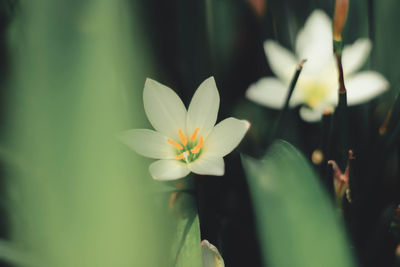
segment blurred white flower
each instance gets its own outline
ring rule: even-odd
[[[300,115],[304,120],[312,122],[320,120],[323,110],[328,107],[336,107],[338,98],[338,77],[335,59],[333,54],[332,27],[330,18],[321,10],[315,10],[307,20],[304,27],[299,33],[296,40],[296,56],[275,41],[271,40],[265,41],[264,48],[270,67],[277,77],[265,77],[250,86],[246,93],[248,99],[271,108],[279,109],[283,107],[291,79],[300,60],[307,59],[290,101],[289,106],[303,105],[300,109]],[[366,102],[387,90],[389,85],[386,79],[380,73],[373,71],[356,72],[365,62],[371,50],[371,44],[370,39],[360,38],[353,45],[345,46],[342,55],[348,105],[356,105]]]
[[[157,180],[173,180],[184,177],[191,172],[203,175],[213,175],[220,176],[224,174],[224,162],[223,157],[232,151],[240,142],[250,126],[249,122],[230,117],[215,125],[219,107],[219,95],[214,78],[210,77],[201,84],[195,93],[187,110],[178,95],[171,89],[151,79],[146,80],[143,94],[144,108],[147,116],[151,124],[156,131],[147,129],[135,129],[126,131],[121,134],[121,140],[132,149],[143,156],[160,160],[154,162],[148,167],[153,178]]]
[[[224,262],[217,248],[206,240],[203,240],[201,243],[203,267],[225,267]]]

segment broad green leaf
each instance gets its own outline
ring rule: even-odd
[[[7,160],[19,159],[11,167],[8,178],[7,190],[9,194],[10,236],[12,244],[36,259],[42,267],[100,267],[163,266],[167,259],[165,238],[166,229],[162,212],[156,209],[151,188],[151,178],[147,169],[147,164],[118,142],[116,137],[119,132],[132,126],[128,122],[139,121],[143,112],[140,97],[126,97],[134,91],[141,93],[149,63],[142,61],[146,54],[140,32],[128,26],[135,24],[129,15],[130,5],[125,1],[61,1],[43,0],[35,2],[23,0],[19,1],[17,17],[10,30],[10,57],[12,67],[9,85],[10,89],[8,125]],[[23,257],[12,261],[24,267]],[[128,105],[134,101],[137,105]]]
[[[285,141],[278,141],[271,146],[263,160],[259,161],[246,156],[242,158],[253,202],[262,254],[264,259],[265,266],[279,267],[284,266],[309,267],[335,267],[339,266],[344,267],[354,266],[350,251],[351,247],[346,240],[343,227],[338,221],[335,211],[324,189],[319,183],[315,174],[306,160],[298,150]]]
[[[171,266],[178,267],[184,267],[189,266],[198,267],[202,267],[201,254],[201,246],[199,222],[196,202],[194,196],[183,192],[175,192],[170,194],[169,206],[170,214],[173,219],[173,243],[171,251],[172,262]]]

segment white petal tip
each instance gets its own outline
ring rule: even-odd
[[[155,80],[152,79],[148,77],[146,77],[145,82],[144,89],[151,87],[162,85],[160,83]]]
[[[145,84],[149,82],[155,81],[154,80],[148,77],[146,77],[145,82]]]
[[[224,176],[225,174],[225,170],[220,171],[222,172],[214,173],[213,176]]]
[[[319,109],[313,109],[306,107],[301,107],[299,111],[300,117],[305,121],[311,123],[315,123],[321,120],[322,116],[323,110]]]
[[[216,252],[218,252],[218,251],[215,246],[211,244],[208,240],[204,239],[206,240],[202,240],[201,242],[201,246],[203,247],[206,246],[210,249]]]
[[[264,46],[270,46],[275,44],[275,41],[271,39],[268,39],[264,41]]]
[[[265,40],[263,44],[264,46],[265,51],[268,55],[268,53],[273,53],[275,48],[279,48],[280,46],[275,40],[271,39],[266,39],[268,40]]]
[[[242,121],[244,122],[247,129],[249,129],[251,127],[251,123],[249,121],[245,120]]]

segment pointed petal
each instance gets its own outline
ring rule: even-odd
[[[203,267],[225,267],[224,262],[217,248],[206,240],[203,240],[201,243]]]
[[[370,40],[366,38],[361,38],[363,39],[358,39],[353,45],[347,46],[344,48],[342,57],[343,63],[343,68],[346,76],[352,73],[362,67],[369,55],[372,47],[371,41]]]
[[[154,162],[149,166],[150,175],[151,174],[153,178],[153,179],[158,180],[168,181],[169,180],[174,180],[187,176],[190,172],[190,170],[188,169],[186,164],[181,162],[177,160],[159,160]]]
[[[301,107],[299,111],[300,117],[305,121],[312,123],[320,121],[322,117],[323,109],[317,108],[312,109],[307,107]]]
[[[364,103],[376,97],[381,94],[388,89],[389,85],[388,81],[380,74],[376,72],[372,71],[366,71],[357,74],[354,76],[346,80],[347,95],[347,99],[348,105],[355,105]]]
[[[203,152],[208,156],[223,157],[231,152],[240,143],[250,126],[249,122],[245,120],[239,120],[235,118],[230,117],[222,121],[216,125],[204,143]]]
[[[299,59],[307,59],[307,62],[304,66],[303,73],[318,73],[328,64],[333,60],[332,30],[331,19],[321,10],[315,10],[307,20],[303,29],[299,33],[296,40],[296,52]]]
[[[188,109],[187,120],[187,134],[190,135],[194,132],[196,128],[200,128],[197,136],[203,136],[203,138],[206,138],[213,128],[216,122],[217,118],[220,100],[214,77],[210,77],[203,82],[196,91],[191,101]]]
[[[269,65],[272,70],[278,78],[285,82],[289,82],[295,70],[297,65],[297,61],[294,55],[289,51],[285,48],[281,46],[275,41],[271,40],[264,41],[264,48]]]
[[[147,116],[154,129],[172,139],[179,140],[178,129],[185,129],[186,125],[186,109],[183,103],[177,94],[171,89],[151,79],[147,79],[145,85],[143,94],[144,108]]]
[[[188,168],[194,173],[202,175],[207,175],[220,176],[224,175],[224,161],[222,157],[208,156],[204,155],[192,163],[188,164]]]
[[[122,132],[119,137],[122,142],[135,151],[140,154],[146,157],[158,159],[174,159],[176,155],[173,146],[166,141],[168,139],[164,135],[155,131],[147,129],[134,129]]]
[[[288,86],[286,86],[279,80],[275,78],[270,77],[266,77],[259,80],[251,85],[246,92],[246,97],[251,100],[259,104],[272,108],[279,109],[283,108],[288,92]],[[295,89],[290,101],[290,106],[294,106],[299,103],[296,91]]]

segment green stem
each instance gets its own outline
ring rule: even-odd
[[[332,171],[331,170],[332,168],[327,164],[328,160],[332,158],[331,151],[332,134],[333,120],[332,121],[333,113],[333,108],[331,111],[327,112],[324,113],[322,119],[322,150],[324,157],[322,168],[321,171],[322,177],[325,177],[325,182],[329,191],[333,196],[334,192],[331,176]]]
[[[216,62],[215,61],[215,55],[216,57],[214,46],[214,26],[213,7],[213,1],[211,0],[205,0],[205,15],[207,31],[208,45],[210,54],[212,69],[214,68]]]
[[[303,66],[306,61],[306,59],[302,59],[298,65],[290,83],[288,93],[286,97],[284,107],[282,108],[274,125],[270,140],[272,141],[276,136],[277,132],[280,130],[281,122],[287,112],[289,108],[289,104],[291,97],[293,93],[299,77],[301,73]]]
[[[368,28],[369,38],[374,45],[374,50],[377,51],[379,51],[376,49],[375,34],[375,23],[374,4],[374,0],[368,0]],[[372,53],[369,61],[370,66],[372,65],[374,58],[374,53]]]
[[[347,118],[348,120],[347,98],[347,94],[344,79],[344,75],[341,57],[341,53],[343,45],[343,42],[334,42],[335,55],[336,59],[339,77],[338,105],[335,111],[334,118],[334,127],[333,131],[335,140],[334,147],[336,148],[335,159],[338,164],[342,169],[346,163],[346,154],[349,148],[347,142],[348,126]]]

